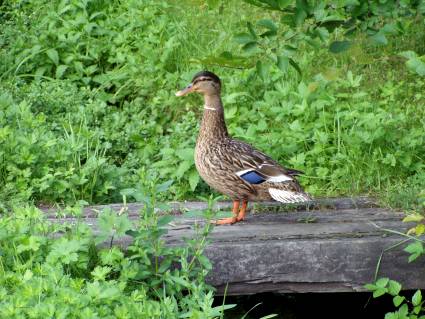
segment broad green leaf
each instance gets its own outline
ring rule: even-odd
[[[62,78],[63,74],[64,74],[68,67],[67,65],[59,65],[56,69],[56,78],[58,79]]]
[[[376,281],[375,285],[379,288],[382,288],[386,287],[389,281],[389,279],[387,278],[380,278],[380,279]]]
[[[273,21],[269,19],[262,19],[257,22],[258,27],[259,26],[261,26],[266,28],[272,31],[277,31],[277,27]]]
[[[297,6],[296,12],[294,18],[294,22],[296,26],[300,26],[305,20],[307,16],[307,15],[306,11],[301,8],[298,8]]]
[[[393,280],[390,280],[388,283],[388,293],[394,296],[398,295],[401,290],[402,287],[401,284]]]
[[[167,191],[172,184],[173,182],[173,180],[169,180],[167,181],[163,183],[162,183],[156,187],[157,192],[163,192]]]
[[[398,296],[398,295],[394,297],[393,300],[393,304],[397,307],[399,307],[404,300],[406,298],[402,296]]]
[[[385,288],[380,288],[376,289],[373,293],[373,297],[376,298],[377,298],[383,295],[387,292],[387,289]]]
[[[47,56],[53,61],[55,65],[58,65],[59,63],[59,57],[58,52],[54,49],[48,49],[46,52]]]
[[[267,64],[259,60],[258,60],[256,64],[256,69],[258,74],[264,82],[267,79],[268,75],[268,69]]]
[[[181,159],[183,160],[190,161],[194,159],[194,149],[192,148],[183,148],[185,149],[180,149],[176,151],[176,155]]]
[[[373,43],[377,45],[387,45],[388,43],[388,41],[386,37],[383,33],[379,32],[370,37],[370,38]]]
[[[174,175],[178,178],[181,178],[192,166],[192,162],[190,161],[182,161],[179,165]]]
[[[162,261],[158,270],[159,273],[163,273],[169,269],[172,263],[172,259],[170,258],[166,258],[163,260]]]
[[[411,262],[418,258],[418,257],[424,253],[424,248],[422,243],[418,241],[415,241],[404,248],[405,251],[411,254],[409,257],[408,261]]]
[[[198,184],[200,179],[199,176],[199,174],[194,168],[190,173],[188,178],[190,187],[193,192],[196,188]]]
[[[401,319],[407,319],[407,316],[408,312],[409,312],[407,303],[405,303],[399,308],[398,313],[399,316],[396,318]]]
[[[160,227],[166,226],[168,224],[174,219],[174,216],[172,215],[165,215],[161,217],[158,220],[157,225]]]
[[[289,6],[289,5],[293,3],[293,0],[277,0],[277,3],[280,9],[282,10]]]
[[[403,222],[419,222],[423,220],[424,218],[425,217],[419,214],[410,214],[406,216],[403,220]]]
[[[234,36],[234,40],[238,43],[242,45],[243,45],[250,42],[255,41],[255,39],[251,34],[244,32],[246,33],[239,33]]]
[[[243,44],[242,50],[248,53],[255,52],[257,48],[257,42],[255,41],[251,41],[253,42],[249,42],[244,45]]]
[[[287,72],[289,65],[289,58],[285,56],[281,55],[277,57],[277,65],[280,70],[285,73]]]
[[[198,260],[203,267],[207,270],[211,270],[212,269],[212,265],[208,258],[207,257],[203,255],[199,255],[198,258]]]
[[[421,291],[419,290],[417,290],[413,296],[412,299],[412,303],[414,306],[418,306],[422,302],[422,298]]]
[[[412,58],[406,62],[406,64],[410,70],[411,70],[421,76],[425,76],[425,62],[424,62],[418,58]]]
[[[417,54],[413,51],[404,51],[400,53],[399,54],[399,55],[406,58],[407,59],[412,59],[417,58]]]
[[[386,313],[384,319],[399,319],[399,317],[397,313],[395,312],[388,312],[390,313]]]
[[[329,47],[329,51],[336,54],[336,53],[340,53],[345,51],[349,49],[352,44],[350,41],[345,40],[343,41],[335,41],[331,43]]]
[[[364,285],[365,288],[371,291],[373,291],[377,289],[376,285],[372,284],[368,284]]]

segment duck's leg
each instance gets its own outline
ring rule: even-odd
[[[238,219],[237,221],[238,216],[240,201],[236,200],[234,200],[233,203],[233,208],[232,210],[233,216],[229,218],[223,218],[216,221],[213,221],[214,224],[218,225],[233,224],[238,221]]]
[[[238,221],[244,220],[246,212],[248,202],[244,200],[242,203],[242,205],[237,217],[237,221],[240,222]]]

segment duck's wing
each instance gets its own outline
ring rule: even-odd
[[[299,202],[311,200],[310,196],[305,193],[295,178],[304,172],[293,169],[288,169],[282,166],[267,155],[255,149],[249,144],[236,140],[232,140],[228,145],[228,155],[229,159],[233,164],[234,173],[240,178],[249,184],[257,185],[267,182],[266,184],[271,197],[278,201],[289,203],[294,202]]]
[[[234,164],[235,172],[239,177],[248,174],[246,173],[254,172],[269,181],[274,182],[294,181],[294,177],[304,173],[298,170],[285,168],[271,158],[267,155],[257,150],[248,144],[240,141],[232,140],[228,145],[228,150],[227,154],[232,158],[230,159]]]

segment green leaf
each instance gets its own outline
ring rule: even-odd
[[[177,178],[181,178],[192,166],[192,162],[190,161],[184,161],[180,163],[175,173],[175,175]]]
[[[401,296],[395,296],[393,299],[393,303],[396,307],[400,306],[403,301],[404,301],[405,297]]]
[[[376,290],[377,289],[376,285],[372,284],[366,284],[364,287],[369,290],[372,291]]]
[[[248,53],[255,51],[256,51],[257,47],[257,42],[255,41],[251,41],[253,42],[245,43],[247,44],[243,45],[242,50]]]
[[[405,251],[411,254],[408,259],[408,262],[411,262],[418,258],[420,255],[424,254],[424,248],[422,243],[418,241],[415,241],[404,248],[404,252]]]
[[[424,216],[423,216],[418,213],[413,213],[415,214],[410,214],[406,216],[403,220],[403,222],[419,222],[423,220],[424,218]]]
[[[239,33],[234,36],[234,40],[238,43],[242,45],[243,45],[249,42],[255,41],[255,39],[251,34],[244,32],[246,33]]]
[[[406,58],[407,59],[412,59],[417,58],[417,54],[413,51],[404,51],[400,53],[399,54],[399,55]]]
[[[212,265],[208,258],[207,257],[203,255],[199,255],[198,258],[199,263],[207,270],[211,270],[212,269]]]
[[[48,49],[46,52],[47,56],[53,61],[55,65],[58,65],[59,63],[59,57],[58,52],[54,49]]]
[[[172,258],[164,258],[166,259],[162,260],[160,266],[158,270],[159,273],[163,273],[169,269],[172,263]]]
[[[352,44],[350,41],[345,40],[343,41],[335,41],[331,43],[329,47],[329,51],[336,54],[339,53],[343,52],[349,49]]]
[[[423,61],[418,58],[412,58],[406,62],[407,67],[412,71],[416,73],[421,76],[425,76],[425,64]]]
[[[409,311],[407,303],[404,303],[398,310],[398,316],[397,318],[401,319],[405,319],[405,318],[407,319],[407,315]]]
[[[181,285],[185,287],[189,287],[190,285],[190,283],[186,280],[180,277],[174,276],[170,276],[171,279],[176,283]]]
[[[373,43],[377,45],[387,45],[388,41],[386,37],[383,33],[379,32],[370,37],[370,38]]]
[[[379,288],[385,288],[387,285],[389,281],[389,279],[387,278],[380,278],[380,279],[376,281],[375,285]]]
[[[256,64],[256,70],[258,74],[264,82],[266,80],[269,74],[268,73],[268,65],[265,63],[259,60],[258,60]]]
[[[380,288],[376,289],[373,293],[373,297],[376,298],[377,298],[383,295],[387,292],[387,289],[385,288]]]
[[[169,180],[165,182],[160,184],[161,185],[156,186],[156,191],[159,192],[163,192],[167,191],[172,184],[173,182],[173,180]]]
[[[285,56],[281,55],[277,57],[277,63],[276,63],[278,67],[282,72],[286,73],[288,69],[289,65],[289,58]]]
[[[250,34],[251,34],[254,39],[257,39],[257,36],[254,28],[251,22],[247,22],[247,27]]]
[[[307,16],[307,12],[302,9],[297,7],[296,12],[294,18],[294,22],[296,26],[300,26],[305,20]]]
[[[300,74],[298,75],[302,76],[302,72],[301,69],[297,63],[291,58],[289,58],[289,62],[292,67],[296,69],[295,70]]]
[[[183,160],[190,161],[194,159],[194,148],[185,148],[176,151],[176,155],[181,159]]]
[[[64,74],[68,67],[67,65],[59,65],[56,69],[56,78],[58,79],[62,78],[63,74]]]
[[[399,317],[397,313],[393,312],[388,312],[390,313],[386,313],[384,319],[399,319]]]
[[[165,226],[171,222],[174,218],[174,216],[172,215],[165,215],[159,218],[157,223],[158,227],[162,227]]]
[[[278,5],[281,10],[285,9],[287,7],[291,4],[292,4],[293,0],[277,0]]]
[[[412,299],[412,303],[414,306],[418,306],[422,302],[422,298],[421,291],[419,290],[417,290],[413,296]]]
[[[259,26],[261,26],[266,28],[271,31],[277,31],[277,27],[273,21],[269,19],[262,19],[257,22],[258,27]]]
[[[401,284],[393,280],[390,280],[388,283],[388,293],[394,296],[398,295],[401,290],[402,287]]]
[[[191,170],[191,172],[189,174],[189,179],[188,177],[190,187],[193,192],[196,188],[198,184],[200,179],[199,176],[198,172],[195,170]]]

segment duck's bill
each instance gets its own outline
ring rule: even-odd
[[[185,88],[175,93],[176,96],[183,96],[190,93],[194,90],[194,88],[192,84],[189,85]]]

